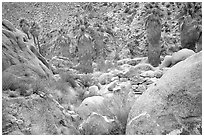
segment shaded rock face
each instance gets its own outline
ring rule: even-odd
[[[32,41],[28,41],[25,34],[19,30],[14,28],[14,26],[9,21],[5,20],[3,20],[2,23],[3,28],[2,29],[2,48],[3,62],[2,60],[3,71],[10,67],[10,66],[20,64],[28,64],[29,67],[33,69],[39,73],[44,77],[48,78],[53,76],[52,72],[49,68],[49,66],[45,59],[41,56],[32,44],[33,44]]]
[[[3,134],[23,134],[27,135],[34,134],[42,135],[51,134],[49,135],[58,134],[78,134],[76,129],[71,125],[69,120],[54,103],[49,100],[44,99],[36,95],[32,95],[27,98],[13,98],[3,97],[2,105],[3,103],[2,112],[2,128]]]
[[[159,81],[147,89],[147,91],[135,101],[133,106],[129,114],[126,130],[126,134],[132,135],[135,134],[169,134],[187,134],[194,135],[201,134],[202,128],[202,66],[202,52],[198,52],[200,53],[195,54],[183,61],[178,63],[165,73]]]

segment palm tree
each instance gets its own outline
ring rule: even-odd
[[[27,35],[28,39],[30,39],[29,35],[29,31],[30,27],[29,23],[26,19],[22,18],[21,20],[20,18],[20,22],[19,25],[23,32]]]
[[[34,41],[34,43],[38,48],[40,55],[42,52],[39,42],[39,36],[41,31],[41,27],[40,26],[37,22],[33,21],[34,22],[31,22],[30,32],[33,37]]]

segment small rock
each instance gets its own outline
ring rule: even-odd
[[[131,59],[128,58],[124,59],[117,61],[117,65],[120,65],[127,64],[128,60],[129,62],[130,60]]]
[[[135,90],[138,88],[138,85],[132,85],[132,89]]]
[[[94,85],[94,86],[89,87],[88,91],[85,91],[84,95],[84,99],[85,98],[93,96],[99,96],[100,95],[99,91],[98,86]]]
[[[111,81],[119,80],[119,78],[120,77],[116,76],[112,78]]]
[[[155,78],[150,78],[150,80],[154,83],[155,83],[160,79],[158,79],[154,77]]]
[[[138,75],[135,76],[131,78],[130,79],[130,80],[133,86],[134,85],[138,85],[144,83],[146,79],[142,77],[141,77]]]
[[[142,63],[145,62],[143,63],[147,62],[148,58],[147,60],[147,57],[143,57],[141,58],[135,58],[127,61],[127,64],[134,66],[140,63]]]
[[[9,93],[9,97],[16,97],[20,96],[19,92],[15,91],[10,91]]]
[[[119,87],[115,87],[113,90],[115,94],[115,92],[120,92],[121,91],[121,87],[117,86]]]
[[[90,89],[88,89],[90,93],[98,93],[99,91],[98,87],[95,85],[90,87],[88,88]]]
[[[167,54],[164,58],[164,59],[159,67],[161,69],[166,67],[170,67],[172,64],[172,56],[168,55]]]
[[[122,72],[126,72],[130,70],[130,68],[133,68],[133,66],[127,64],[123,64],[125,65],[120,66],[120,70],[121,69],[124,71]]]
[[[153,78],[155,76],[154,71],[150,70],[149,71],[145,71],[140,74],[140,76],[144,77],[148,77]]]
[[[129,80],[126,78],[120,78],[120,82],[127,82]]]
[[[162,71],[158,69],[159,70],[155,70],[154,75],[156,78],[161,78],[163,74],[163,71]]]
[[[95,96],[97,95],[92,94],[91,95],[89,91],[85,91],[83,97],[84,99],[90,97]]]
[[[146,91],[146,89],[145,85],[141,84],[139,86],[138,84],[137,92],[141,92],[142,93]]]
[[[151,84],[155,82],[151,80],[153,79],[147,78],[145,78],[145,83],[146,85],[150,85]]]
[[[104,74],[100,75],[98,79],[99,81],[102,85],[109,84],[110,83],[112,78],[113,78],[113,74],[109,73],[102,73]]]
[[[120,86],[122,90],[129,89],[131,88],[131,82],[129,80],[128,82],[124,82],[120,83]]]
[[[54,81],[59,81],[61,78],[59,74],[57,74],[52,77],[56,80]]]
[[[120,76],[123,72],[117,69],[113,69],[115,70],[111,70],[109,73],[113,74],[115,76],[113,77]]]
[[[117,84],[118,80],[116,80],[112,82],[107,86],[109,91],[113,91],[114,88]]]

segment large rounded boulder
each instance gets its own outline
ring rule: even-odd
[[[160,135],[173,134],[188,134],[192,135],[198,134],[202,134],[202,51],[191,56],[185,60],[178,63],[166,72],[157,83],[154,84],[150,87],[135,101],[133,106],[129,114],[128,120],[126,128],[126,134],[132,135],[135,134],[156,134]]]

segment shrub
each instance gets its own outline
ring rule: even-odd
[[[63,83],[67,83],[68,84],[72,87],[74,88],[77,87],[77,81],[76,83],[74,75],[69,72],[62,72],[59,74],[61,78],[59,82]]]

